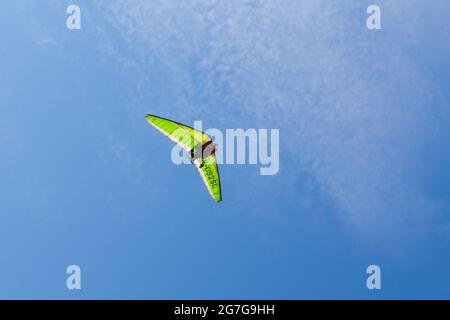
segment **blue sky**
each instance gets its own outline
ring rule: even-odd
[[[24,1],[3,2],[0,14],[0,247],[0,298],[366,298],[450,298],[450,177],[448,167],[450,156],[450,90],[449,4],[445,1],[377,1],[382,13],[382,30],[370,31],[365,26],[369,1],[186,1]],[[210,200],[193,166],[174,166],[169,158],[172,145],[144,122],[148,112],[190,124],[201,119],[205,128],[280,128],[280,172],[274,176],[260,176],[258,166],[220,166],[224,202],[217,204]],[[66,27],[66,7],[73,2],[82,8],[82,30],[69,31]],[[74,263],[82,269],[82,291],[67,291],[65,268]],[[369,291],[366,287],[366,268],[375,263],[382,269],[382,291]]]

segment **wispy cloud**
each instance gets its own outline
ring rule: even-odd
[[[327,193],[344,219],[363,232],[376,233],[381,229],[410,223],[420,225],[442,206],[420,191],[415,174],[420,146],[430,142],[430,133],[436,125],[447,128],[448,118],[438,102],[446,97],[433,90],[435,84],[421,67],[421,57],[410,50],[428,37],[424,21],[433,21],[433,15],[422,2],[415,2],[416,8],[408,11],[408,1],[382,2],[384,30],[372,32],[365,29],[365,6],[359,1],[340,3],[325,1],[168,1],[103,1],[98,4],[107,22],[121,36],[109,40],[107,48],[125,68],[130,65],[141,76],[129,85],[136,97],[133,105],[145,112],[144,102],[152,102],[155,108],[167,114],[188,110],[198,116],[214,112],[218,126],[282,127],[282,148],[293,162],[287,169],[290,176],[306,172],[314,176],[322,192]],[[401,16],[420,15],[417,6],[422,7],[428,16],[412,21]],[[168,97],[175,97],[176,104],[167,109]],[[442,44],[444,51],[450,46]]]

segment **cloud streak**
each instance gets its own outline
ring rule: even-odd
[[[434,213],[442,209],[442,204],[422,192],[419,180],[415,178],[421,146],[434,142],[431,132],[435,127],[442,132],[448,129],[448,116],[442,106],[446,98],[442,91],[429,95],[437,85],[422,67],[423,57],[410,51],[427,38],[434,29],[427,29],[426,22],[442,18],[426,10],[424,2],[416,1],[414,9],[404,1],[382,3],[384,30],[372,32],[365,29],[365,5],[360,2],[332,3],[328,1],[186,1],[104,1],[96,4],[104,13],[106,24],[114,28],[121,37],[108,38],[108,47],[126,71],[129,65],[139,77],[129,86],[137,98],[131,104],[145,113],[145,103],[151,102],[158,111],[179,116],[181,110],[188,110],[198,117],[209,114],[213,105],[217,124],[226,127],[277,127],[283,130],[281,143],[291,162],[288,175],[310,174],[317,180],[320,191],[328,195],[342,218],[363,233],[372,233],[406,224],[419,225],[428,224]],[[421,8],[428,16],[412,21],[408,18],[419,14]],[[176,104],[167,109],[168,97],[176,97]],[[448,52],[450,46],[442,44],[440,49]]]

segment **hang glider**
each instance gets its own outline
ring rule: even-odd
[[[220,179],[215,153],[215,147],[210,136],[191,127],[160,117],[148,114],[145,119],[159,131],[184,149],[197,169],[207,189],[211,196],[216,202],[222,201]]]

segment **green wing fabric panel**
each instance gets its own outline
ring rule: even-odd
[[[210,140],[209,136],[206,134],[184,125],[164,118],[152,115],[147,115],[146,120],[154,127],[174,142],[180,145],[187,150],[194,148],[198,143],[202,144]]]
[[[195,164],[209,193],[216,202],[220,202],[222,199],[221,191],[220,178],[216,159],[215,155],[211,155],[203,159],[196,159]]]

